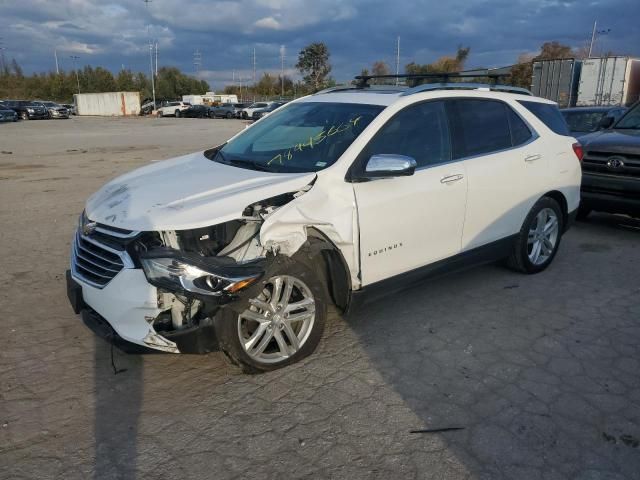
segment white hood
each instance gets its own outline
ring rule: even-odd
[[[202,151],[181,157],[151,164],[114,179],[89,198],[86,205],[86,214],[90,220],[120,228],[139,231],[180,230],[204,227],[221,223],[241,217],[243,210],[252,203],[284,193],[297,191],[312,182],[316,173],[274,173],[257,171],[221,164],[207,159]]]

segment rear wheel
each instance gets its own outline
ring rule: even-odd
[[[221,347],[230,359],[248,373],[255,373],[273,370],[296,362],[313,353],[319,343],[324,327],[326,316],[326,306],[323,287],[313,270],[298,262],[290,262],[286,268],[275,272],[252,295],[246,302],[239,302],[238,306],[231,305],[222,310],[217,329]]]
[[[549,266],[553,260],[560,244],[563,228],[563,217],[561,209],[557,202],[549,197],[543,197],[532,207],[523,224],[511,255],[508,260],[508,265],[515,270],[529,274],[541,272]]]
[[[162,116],[163,118],[163,111],[161,110],[157,112],[157,116],[161,118]]]
[[[27,113],[26,112],[22,112],[20,115],[20,118],[23,120],[29,120],[29,117]]]
[[[231,112],[227,112],[226,117],[228,119],[229,119],[233,118],[233,116]]]

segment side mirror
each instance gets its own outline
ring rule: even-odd
[[[610,116],[604,116],[600,121],[598,125],[598,130],[606,129],[612,126],[614,122],[614,118]]]
[[[387,178],[402,176],[410,176],[414,174],[417,165],[416,161],[412,157],[395,154],[376,154],[369,159],[366,165],[363,177],[366,179]]]

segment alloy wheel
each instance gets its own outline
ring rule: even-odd
[[[531,226],[528,233],[527,248],[528,258],[533,265],[542,265],[552,256],[557,244],[559,233],[559,221],[556,212],[550,208],[544,208],[536,215],[534,223]]]
[[[316,304],[314,296],[308,286],[298,278],[286,275],[282,275],[273,277],[267,281],[261,293],[249,301],[249,307],[238,316],[238,333],[241,345],[248,356],[253,360],[260,363],[276,363],[287,359],[299,351],[308,339],[313,327],[316,315],[315,308]]]

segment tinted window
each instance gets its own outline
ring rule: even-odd
[[[615,124],[615,128],[626,129],[640,129],[640,103],[638,103],[630,110]]]
[[[420,104],[407,107],[394,116],[376,135],[366,148],[365,155],[367,159],[376,154],[397,154],[409,156],[416,160],[418,167],[436,164],[448,161],[451,159],[449,134],[444,102],[426,102]]]
[[[485,100],[465,99],[450,101],[451,109],[452,125],[454,132],[454,157],[459,158],[484,154],[512,147],[512,142],[507,108],[502,102]]]
[[[527,101],[518,101],[540,120],[550,129],[557,134],[566,136],[570,135],[569,130],[564,118],[555,104],[551,104]]]
[[[530,140],[532,134],[529,128],[525,123],[510,107],[506,107],[508,114],[509,123],[511,132],[512,146],[518,146],[523,144]]]

